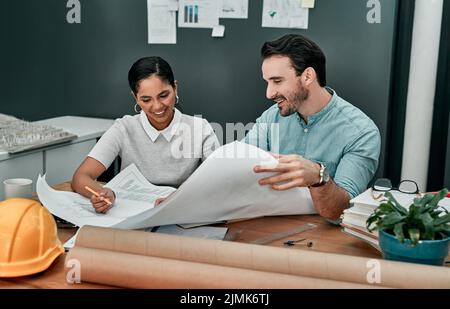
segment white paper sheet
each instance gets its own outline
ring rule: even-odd
[[[211,0],[180,0],[179,7],[178,26],[188,28],[212,28],[219,24],[219,14],[222,8],[221,5],[221,1]]]
[[[216,25],[218,26],[214,26],[212,31],[212,35],[210,36],[215,37],[224,37],[225,27],[224,25]]]
[[[148,24],[148,44],[176,44],[176,11],[169,10],[169,0],[147,0]]]
[[[164,186],[157,186],[150,183],[142,174],[134,164],[132,164],[123,170],[109,182],[104,186],[111,188],[115,193],[118,200],[128,202],[137,202],[137,203],[150,201],[153,204],[155,200],[161,197],[166,197],[176,190],[175,188]]]
[[[309,10],[308,8],[303,8],[301,0],[264,0],[263,4],[262,23],[262,27],[287,28],[306,29],[308,28]]]
[[[302,4],[302,7],[305,8],[311,8],[311,9],[315,7],[315,0],[301,0]]]
[[[229,228],[223,227],[211,227],[207,226],[191,228],[187,229],[176,225],[167,225],[165,226],[161,226],[157,228],[156,233],[175,235],[190,237],[206,239],[212,239],[223,240]]]
[[[154,208],[154,203],[157,198],[167,196],[176,189],[169,187],[159,187],[149,183],[134,164],[125,169],[106,185],[116,193],[116,200],[114,206],[105,214],[100,214],[95,212],[89,199],[73,192],[56,191],[48,185],[44,177],[39,176],[37,183],[37,193],[40,201],[51,213],[67,221],[79,226],[89,225],[107,227],[112,227],[130,217],[137,216],[145,212],[151,212]],[[134,226],[130,226],[124,225],[124,228],[135,228]]]
[[[260,164],[277,164],[277,160],[268,153],[256,147],[239,142],[235,142],[217,149],[180,187],[177,191],[153,211],[125,220],[123,224],[135,226],[139,228],[172,224],[181,224],[211,222],[266,216],[293,215],[298,214],[312,214],[317,213],[313,206],[309,188],[296,188],[285,191],[276,191],[267,186],[260,186],[257,180],[272,175],[271,173],[256,174],[253,170],[254,166]]]
[[[73,236],[63,244],[64,249],[67,251],[71,249],[75,246],[76,239],[79,231],[81,230],[79,229],[78,229],[74,236]]]
[[[222,222],[213,222],[201,223],[183,224],[179,224],[177,225],[185,229],[189,229],[197,227],[206,226],[220,223],[225,224],[226,222],[224,221],[220,221]]]
[[[220,18],[226,18],[247,19],[248,17],[248,0],[223,0],[222,11],[220,15]]]
[[[171,11],[178,11],[179,5],[179,0],[168,0],[168,10]]]

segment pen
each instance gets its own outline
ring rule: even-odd
[[[93,194],[98,197],[100,197],[100,194],[95,191],[89,187],[88,186],[84,186],[86,187],[84,188]],[[105,198],[104,199],[104,200],[110,207],[112,204],[109,199]]]

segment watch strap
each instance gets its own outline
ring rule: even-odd
[[[318,183],[313,185],[310,186],[312,187],[319,187],[324,185],[325,184],[324,181],[324,175],[326,167],[321,163],[317,163],[320,165],[320,169],[319,173],[320,179]]]

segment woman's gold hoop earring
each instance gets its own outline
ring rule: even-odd
[[[138,111],[137,107],[138,109],[138,105],[137,102],[134,106],[134,110],[136,113],[140,113],[140,111]],[[142,109],[141,110],[142,112]]]

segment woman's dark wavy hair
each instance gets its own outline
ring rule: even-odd
[[[139,59],[133,64],[128,73],[128,79],[129,85],[134,94],[136,95],[138,91],[140,81],[145,79],[153,75],[158,76],[162,80],[168,82],[171,86],[175,88],[175,84],[174,75],[172,70],[169,64],[165,60],[160,57],[156,56],[152,56]]]

